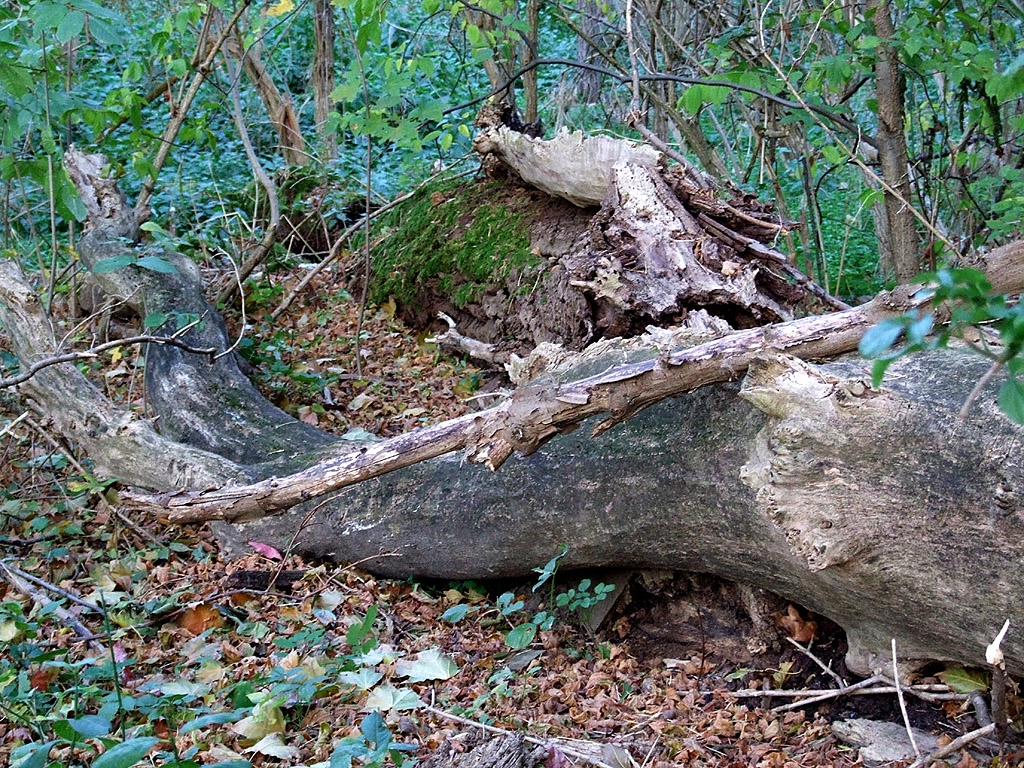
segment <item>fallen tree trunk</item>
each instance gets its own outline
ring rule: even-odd
[[[241,375],[230,354],[210,362],[165,345],[152,345],[147,356],[167,395],[153,400],[164,435],[105,400],[72,364],[51,365],[21,386],[62,431],[88,449],[99,471],[165,495],[138,500],[233,520],[295,505],[286,516],[261,518],[240,527],[243,537],[286,546],[307,515],[312,515],[296,540],[299,550],[398,576],[479,577],[524,575],[569,544],[563,567],[668,568],[712,573],[770,589],[836,620],[851,636],[851,667],[867,672],[887,653],[890,637],[898,638],[901,657],[982,663],[985,647],[1006,618],[1024,622],[1024,574],[1019,570],[1024,474],[1018,448],[1024,430],[1008,422],[987,396],[964,421],[956,413],[988,363],[962,352],[900,360],[881,392],[870,390],[865,362],[851,359],[814,367],[792,356],[826,357],[851,348],[868,325],[910,304],[905,291],[853,310],[732,334],[699,345],[675,348],[685,335],[606,343],[553,368],[500,407],[389,441],[356,445],[304,427],[263,401]],[[194,347],[228,348],[222,321],[203,299],[198,273],[183,261],[172,275],[128,267],[98,277],[149,314],[186,306],[208,320],[181,338]],[[8,264],[0,284],[1,316],[24,366],[54,351],[53,335],[22,276]],[[113,198],[86,200],[95,222],[80,248],[87,264],[125,247],[116,238],[134,227]],[[385,470],[460,447],[502,471],[489,474],[446,456],[384,475]],[[1022,275],[1014,252],[1003,251],[990,275],[1003,291]],[[1024,642],[1011,632],[1003,647],[1010,671],[1024,672]],[[596,415],[592,440],[580,430],[549,443],[549,439]],[[321,503],[313,497],[373,475],[380,475]],[[745,376],[742,384],[705,385]]]

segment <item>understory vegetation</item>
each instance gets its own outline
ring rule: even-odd
[[[935,303],[956,305],[950,330],[935,335],[933,314],[918,310],[875,328],[861,348],[880,376],[902,354],[944,345],[978,323],[993,326],[1006,348],[980,351],[1010,375],[999,404],[1011,418],[1024,423],[1024,315],[1014,299],[993,298],[980,272],[944,268],[956,259],[1018,238],[1024,201],[1024,11],[1017,2],[734,3],[463,0],[187,0],[0,0],[0,250],[34,279],[60,340],[80,349],[161,326],[166,317],[134,317],[99,293],[75,255],[86,211],[61,161],[71,147],[103,154],[127,198],[148,208],[147,254],[131,265],[158,272],[174,269],[160,254],[183,252],[202,270],[262,393],[303,422],[355,439],[390,437],[466,413],[498,388],[474,363],[443,353],[427,328],[409,328],[397,318],[425,283],[461,308],[541,258],[531,249],[525,208],[477,173],[471,142],[479,106],[506,98],[519,124],[656,141],[716,179],[725,196],[750,195],[774,206],[781,226],[775,248],[832,295],[854,304],[915,273],[926,272]],[[825,709],[781,706],[780,690],[821,687],[832,676],[806,648],[817,640],[838,661],[843,641],[792,605],[772,617],[794,644],[775,648],[763,664],[701,629],[699,643],[655,643],[640,631],[664,617],[648,605],[595,621],[619,596],[613,583],[559,571],[560,541],[529,584],[390,582],[346,566],[309,562],[255,540],[239,559],[221,556],[208,529],[129,519],[121,507],[117,479],[97,478],[87,457],[41,421],[31,405],[6,389],[0,398],[0,759],[14,768],[247,767],[406,768],[472,747],[477,725],[526,733],[547,747],[546,768],[582,761],[603,768],[854,766],[859,758],[830,732]],[[107,395],[146,416],[143,347],[118,345],[77,364]],[[915,705],[924,720],[967,718],[970,695],[991,685],[982,672],[958,669],[942,678],[948,698]],[[897,105],[904,144],[902,205],[887,209],[885,109]],[[899,105],[887,103],[879,87],[885,61],[896,62]],[[892,231],[907,216],[914,244],[909,268]],[[19,372],[10,341],[0,334],[0,378]],[[1019,715],[1021,700],[1010,690],[1008,711]],[[981,764],[964,751],[960,766]]]

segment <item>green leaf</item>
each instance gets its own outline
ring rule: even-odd
[[[352,764],[353,759],[361,758],[369,752],[368,748],[364,740],[349,737],[340,741],[336,746],[331,755],[329,768],[350,768]]]
[[[906,324],[906,317],[886,319],[874,326],[865,333],[860,342],[858,348],[862,356],[868,359],[877,358],[888,352],[903,332]]]
[[[135,257],[130,254],[122,254],[117,256],[109,257],[102,259],[95,264],[91,271],[97,274],[103,274],[117,270],[131,265],[135,263]]]
[[[95,738],[107,735],[112,731],[112,723],[107,719],[98,715],[87,715],[80,718],[72,719],[68,721],[73,730],[78,734],[84,738]]]
[[[130,739],[116,745],[99,756],[92,764],[92,768],[129,768],[139,763],[146,754],[160,741],[156,737],[140,737]]]
[[[40,744],[26,744],[13,750],[11,754],[12,759],[11,768],[42,768],[49,762],[48,757],[52,747],[59,743],[61,740],[53,740]]]
[[[172,274],[177,273],[177,268],[167,260],[155,255],[141,257],[136,263],[138,266],[151,271],[164,274]]]
[[[535,568],[532,570],[540,575],[532,589],[535,593],[539,587],[540,587],[553,577],[557,570],[560,559],[564,557],[569,550],[569,546],[563,544],[561,552],[552,558],[541,568]]]
[[[211,725],[234,722],[240,719],[244,711],[235,711],[210,714],[199,717],[185,724],[179,729],[178,733],[182,735],[201,728]]]
[[[51,29],[59,25],[67,14],[67,10],[66,6],[51,2],[41,2],[34,6],[30,12],[30,14],[37,24],[44,28]]]
[[[684,93],[682,97],[682,104],[685,110],[692,115],[696,115],[700,110],[703,104],[704,98],[704,87],[699,85],[695,85],[688,88]]]
[[[110,45],[116,45],[122,41],[121,33],[116,28],[105,21],[93,17],[90,21],[90,34],[103,44]],[[242,761],[247,765],[249,765],[249,761]]]
[[[0,60],[0,86],[11,96],[16,99],[22,99],[32,88],[34,81],[28,69],[18,64]]]
[[[841,165],[844,161],[844,156],[837,148],[831,145],[826,145],[822,147],[822,154],[827,162],[833,165]]]
[[[1018,379],[1010,378],[1000,388],[998,396],[998,403],[1001,410],[1015,423],[1024,424],[1024,387]]]
[[[536,626],[531,623],[525,623],[516,627],[507,634],[505,641],[509,647],[518,650],[527,647],[533,640],[536,634]]]
[[[163,313],[149,313],[144,319],[143,323],[145,328],[150,329],[158,328],[165,324],[170,319],[170,315]]]
[[[466,604],[462,604],[453,606],[445,611],[440,617],[440,619],[454,624],[462,620],[472,611],[476,610],[474,607]]]
[[[938,676],[951,688],[957,693],[966,694],[981,691],[986,691],[988,687],[988,674],[979,670],[970,670],[959,667],[955,667],[940,672]]]
[[[894,362],[895,358],[883,358],[875,361],[872,370],[872,387],[877,390],[881,384],[888,367]]]
[[[81,33],[84,27],[86,17],[85,13],[79,10],[75,10],[67,14],[60,22],[56,30],[55,35],[57,39],[61,44],[65,44],[74,37]]]
[[[360,726],[361,732],[366,741],[379,747],[388,744],[392,741],[392,735],[379,711],[374,711],[365,717]]]

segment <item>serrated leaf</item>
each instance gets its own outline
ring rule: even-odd
[[[246,751],[289,760],[297,758],[301,751],[296,747],[284,744],[280,733],[275,732],[267,735],[254,745],[245,750]]]
[[[1018,379],[1010,378],[1000,388],[998,396],[998,405],[1005,415],[1017,424],[1024,424],[1024,387]]]
[[[987,690],[989,685],[988,674],[979,670],[970,670],[960,667],[955,667],[940,672],[938,676],[951,688],[957,693],[966,694]]]
[[[74,10],[67,14],[58,25],[55,34],[55,36],[62,45],[65,44],[74,37],[81,33],[84,27],[86,17],[84,12],[78,10]]]
[[[131,739],[115,745],[97,758],[92,764],[92,768],[129,768],[139,763],[146,754],[160,741],[156,737],[140,737]]]
[[[906,325],[905,318],[889,318],[879,323],[868,330],[861,339],[858,348],[862,356],[868,359],[878,358],[889,351],[892,346],[901,335]]]
[[[511,648],[519,650],[528,646],[533,640],[536,634],[536,627],[534,624],[527,622],[516,627],[508,633],[505,640],[506,644]]]
[[[139,258],[136,262],[138,266],[151,271],[163,274],[170,274],[177,273],[177,268],[170,262],[159,256],[152,255]]]
[[[420,652],[410,659],[404,659],[396,662],[396,677],[408,677],[408,682],[415,683],[431,680],[446,680],[457,674],[459,668],[453,660],[443,655],[438,648],[431,648]]]
[[[403,688],[397,688],[389,684],[385,684],[373,690],[368,696],[364,705],[364,709],[387,711],[391,710],[398,711],[414,709],[424,704],[411,689]]]
[[[68,720],[69,724],[74,731],[82,737],[88,739],[108,735],[112,729],[112,723],[106,718],[96,715],[86,715],[82,717]]]

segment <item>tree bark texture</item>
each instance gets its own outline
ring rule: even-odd
[[[886,189],[884,195],[884,205],[888,222],[887,255],[890,259],[898,282],[908,282],[921,271],[921,257],[914,216],[911,209],[912,191],[910,182],[908,153],[904,129],[904,105],[905,83],[899,67],[899,55],[892,43],[894,32],[889,0],[868,0],[866,7],[868,12],[874,11],[873,20],[876,33],[883,42],[879,47],[875,68],[877,105],[879,125],[876,138],[883,179],[896,194]]]
[[[325,160],[337,159],[338,153],[337,136],[335,131],[329,128],[328,121],[334,108],[334,103],[331,94],[335,88],[334,65],[335,60],[334,51],[336,30],[333,6],[329,0],[314,0],[313,6],[314,22],[314,54],[311,77],[314,94],[314,116]]]

